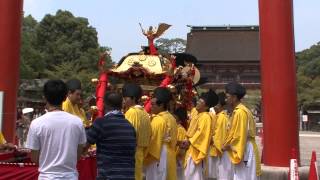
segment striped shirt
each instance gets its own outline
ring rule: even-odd
[[[97,144],[97,164],[98,172],[97,179],[120,179],[118,180],[124,179],[129,180],[134,179],[135,161],[136,135],[135,131],[132,125],[125,119],[124,115],[120,112],[113,111],[113,112],[107,114],[103,117],[95,120],[92,127],[87,130],[87,142],[91,144]]]

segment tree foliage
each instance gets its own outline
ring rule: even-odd
[[[311,105],[315,103],[320,101],[320,42],[305,50],[298,53],[297,53],[296,57],[297,65],[297,80],[298,98],[299,104],[302,108],[306,108]]]
[[[55,15],[48,14],[38,23],[31,15],[24,17],[23,24],[21,56],[21,79],[46,78],[57,78],[67,80],[71,78],[77,78],[82,81],[85,94],[92,93],[94,90],[90,82],[91,78],[94,78],[98,76],[97,62],[101,53],[111,49],[107,47],[102,47],[98,44],[97,33],[96,29],[89,25],[88,19],[81,17],[75,17],[71,12],[58,10]],[[109,56],[107,60],[107,65],[112,64],[112,62]]]
[[[186,40],[179,38],[168,39],[166,38],[160,38],[155,41],[155,45],[160,53],[180,53],[185,52],[186,46]]]
[[[43,58],[43,53],[40,52],[35,46],[35,38],[36,36],[35,29],[38,24],[38,23],[33,17],[29,15],[29,16],[25,17],[23,21],[22,30],[22,34],[21,55],[20,74],[21,78],[28,79],[40,78],[40,74],[42,73],[46,66],[46,64]]]

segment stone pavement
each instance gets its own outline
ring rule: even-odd
[[[299,135],[300,145],[300,153],[301,165],[304,166],[304,165],[308,166],[310,165],[311,155],[311,154],[313,150],[316,151],[318,165],[320,161],[320,132],[303,132],[301,131]]]
[[[308,166],[310,165],[311,155],[312,151],[315,150],[317,155],[317,161],[319,165],[320,163],[320,132],[316,132],[300,131],[299,134],[300,152],[301,167],[302,166]],[[259,147],[260,148],[261,148],[260,139],[259,137],[256,137],[257,143]],[[260,149],[260,153],[261,155],[261,151]]]
[[[311,154],[313,150],[315,150],[317,155],[318,169],[320,169],[319,165],[320,161],[320,132],[314,132],[300,131],[299,133],[300,153],[301,167],[299,167],[299,174],[300,180],[306,180],[308,179],[309,167],[311,158]],[[288,168],[283,168],[266,166],[262,166],[262,171],[263,171],[262,175],[260,179],[263,180],[270,180],[268,179],[277,180],[286,180],[288,175]],[[257,136],[256,138],[259,149],[261,148],[261,141],[259,137]]]

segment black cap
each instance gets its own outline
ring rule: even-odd
[[[166,104],[170,102],[168,101],[170,101],[172,96],[171,97],[171,93],[167,88],[163,87],[159,87],[155,89],[153,95],[156,99],[157,98],[158,101],[162,101],[161,102]]]
[[[217,105],[219,100],[218,96],[214,91],[210,89],[209,91],[201,94],[200,98],[203,99],[208,107],[213,107]]]
[[[132,83],[126,83],[122,88],[122,96],[125,97],[133,97],[137,99],[135,100],[139,100],[141,97],[143,92],[141,87],[139,85]]]
[[[73,91],[77,90],[81,90],[81,84],[80,80],[76,79],[71,79],[66,82],[66,83],[68,90],[73,92]]]
[[[243,98],[244,97],[246,93],[246,89],[240,84],[235,82],[234,82],[227,84],[225,87],[226,94],[227,93],[232,95],[236,95],[239,100]]]

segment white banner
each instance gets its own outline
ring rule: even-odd
[[[303,115],[302,117],[302,121],[305,122],[309,121],[308,120],[308,115]]]
[[[291,159],[290,162],[290,180],[299,180],[298,166],[297,161],[296,159]]]

